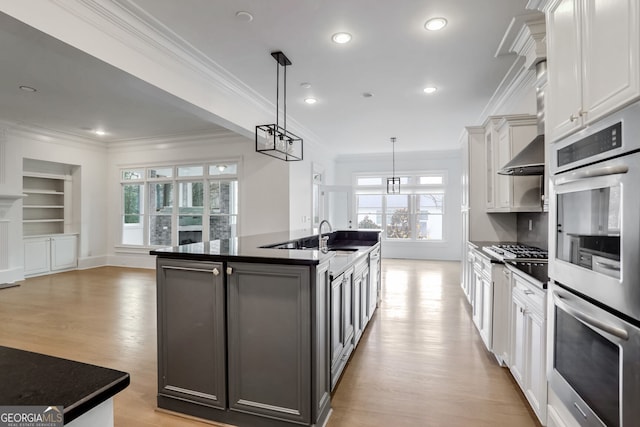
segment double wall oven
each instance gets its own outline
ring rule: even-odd
[[[551,164],[551,183],[555,197],[550,200],[551,221],[556,231],[551,233],[549,245],[550,266],[549,345],[548,375],[550,388],[582,426],[633,426],[640,420],[640,299],[640,103],[631,106],[553,145]]]

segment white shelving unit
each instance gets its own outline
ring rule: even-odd
[[[78,235],[71,230],[72,196],[72,175],[24,171],[23,176],[23,192],[26,196],[23,200],[23,227],[25,260],[24,273],[27,277],[76,268],[77,262]]]
[[[23,192],[27,196],[23,201],[23,231],[25,236],[60,234],[65,233],[65,219],[67,215],[70,196],[70,176],[39,173],[25,172],[23,176]]]

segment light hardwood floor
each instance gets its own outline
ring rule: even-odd
[[[517,386],[506,369],[499,367],[491,355],[485,350],[471,319],[470,312],[459,285],[460,267],[458,262],[384,260],[382,267],[383,281],[382,302],[346,369],[332,397],[333,413],[326,427],[425,426],[539,426]],[[140,426],[183,427],[209,425],[198,421],[188,420],[155,410],[156,382],[156,337],[155,272],[148,270],[105,267],[90,270],[68,272],[28,279],[19,287],[0,290],[0,345],[28,350],[118,369],[131,373],[131,385],[115,397],[115,425],[119,427]]]

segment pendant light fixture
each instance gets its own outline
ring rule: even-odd
[[[400,194],[400,177],[395,177],[395,147],[396,137],[391,137],[390,140],[392,143],[393,156],[392,165],[393,169],[391,178],[387,178],[387,194]]]
[[[292,64],[282,51],[271,52],[271,56],[277,61],[276,108],[276,120],[274,124],[257,125],[255,139],[257,152],[286,161],[299,161],[303,160],[303,140],[299,137],[287,130],[286,97],[286,67]],[[280,126],[280,112],[279,108],[280,90],[280,67],[284,67],[284,97],[283,126]]]

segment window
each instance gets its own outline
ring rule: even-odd
[[[238,185],[237,176],[238,166],[236,162],[203,164],[125,169],[121,171],[122,203],[122,224],[121,244],[132,245],[170,246],[211,240],[237,237],[238,205]]]
[[[444,209],[445,193],[444,188],[446,176],[443,172],[430,174],[405,174],[400,177],[402,194],[387,194],[384,185],[386,181],[385,177],[363,175],[355,177],[355,205],[358,228],[365,229],[383,229],[383,238],[388,240],[401,241],[444,241]]]

